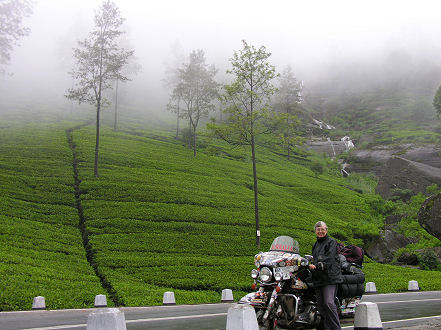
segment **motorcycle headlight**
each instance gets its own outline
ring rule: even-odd
[[[276,281],[281,281],[282,279],[282,274],[278,272],[274,274],[274,277]]]
[[[260,253],[256,255],[255,254],[254,262],[256,267],[259,268],[260,268],[260,262],[262,257]]]
[[[270,269],[266,267],[264,267],[260,270],[259,279],[263,282],[268,282],[270,281],[272,277],[272,273]]]
[[[259,271],[257,269],[253,269],[251,272],[251,276],[253,279],[257,279],[258,275],[259,275]]]

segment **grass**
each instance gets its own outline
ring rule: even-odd
[[[175,140],[173,131],[155,130],[131,123],[117,133],[103,126],[101,132],[99,178],[93,176],[94,126],[87,126],[73,131],[80,177],[81,205],[84,213],[85,233],[90,244],[93,264],[127,306],[161,305],[164,291],[174,291],[177,304],[220,302],[220,291],[226,288],[232,289],[236,300],[250,290],[254,254],[260,251],[255,246],[255,227],[252,185],[252,169],[248,150],[236,149],[203,135],[199,138],[201,146],[197,157],[180,142]],[[0,163],[2,184],[0,202],[1,217],[0,238],[0,310],[29,309],[34,295],[44,295],[49,308],[92,307],[94,295],[105,293],[91,266],[87,261],[79,227],[78,213],[75,207],[72,155],[64,130],[79,124],[66,122],[59,124],[34,124],[1,128]],[[321,219],[328,223],[331,235],[349,243],[361,245],[368,238],[377,234],[383,223],[385,202],[372,192],[373,179],[360,177],[347,180],[340,176],[336,164],[318,156],[318,160],[323,163],[324,174],[314,173],[310,168],[311,158],[300,155],[290,161],[266,148],[260,147],[257,152],[258,161],[261,250],[266,250],[277,235],[290,235],[299,241],[301,254],[309,253],[314,241],[313,224]],[[375,281],[379,292],[401,291],[409,280],[417,279],[423,289],[441,288],[440,273],[426,271],[410,270],[368,262],[365,267],[367,281]]]

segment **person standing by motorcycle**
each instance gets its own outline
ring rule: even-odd
[[[337,308],[335,301],[337,285],[343,281],[337,247],[337,242],[328,236],[328,229],[325,222],[320,221],[315,224],[315,231],[317,239],[312,249],[312,253],[314,262],[308,266],[312,273],[312,278],[315,289],[318,309],[323,318],[323,324],[333,330],[340,330],[341,328]]]

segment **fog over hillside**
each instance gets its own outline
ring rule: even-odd
[[[426,84],[429,89],[441,83],[441,55],[439,15],[441,4],[436,0],[402,1],[312,1],[280,0],[271,2],[260,0],[231,1],[173,0],[153,1],[115,0],[125,18],[126,38],[132,46],[143,71],[121,87],[121,102],[125,107],[147,113],[166,114],[165,106],[169,93],[162,83],[167,65],[176,61],[172,49],[187,56],[194,49],[204,49],[208,62],[215,64],[219,71],[217,78],[220,83],[229,80],[225,72],[229,65],[228,59],[240,48],[242,39],[256,46],[265,45],[272,54],[271,61],[281,72],[288,64],[292,67],[298,79],[303,80],[306,89],[325,90],[331,86],[337,91],[356,86],[381,86],[391,80]],[[72,66],[72,48],[93,28],[93,14],[102,1],[92,0],[35,0],[33,15],[23,21],[31,30],[31,35],[20,40],[11,55],[11,61],[5,68],[9,74],[0,77],[0,112],[16,108],[50,107],[68,113],[71,104],[63,96],[72,83],[68,72]]]

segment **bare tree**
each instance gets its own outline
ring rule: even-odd
[[[167,110],[176,114],[176,132],[175,139],[178,139],[180,128],[180,119],[182,118],[181,107],[180,108],[181,104],[180,96],[176,93],[172,93],[170,96],[169,101],[167,105]]]
[[[441,87],[440,85],[436,92],[433,99],[433,106],[435,109],[438,116],[439,118],[441,115]]]
[[[225,122],[218,125],[214,123],[210,124],[209,128],[213,130],[215,134],[229,143],[235,145],[249,145],[251,149],[253,172],[253,184],[255,207],[256,237],[256,246],[260,248],[260,227],[259,220],[258,187],[256,160],[256,137],[261,134],[271,132],[273,128],[272,119],[277,116],[270,106],[270,99],[276,90],[271,81],[277,76],[275,71],[275,67],[268,62],[268,59],[271,55],[263,45],[258,49],[243,40],[243,49],[238,52],[234,52],[234,56],[230,61],[232,66],[231,70],[227,71],[235,76],[235,80],[232,84],[224,86],[225,91],[222,98],[227,108],[223,111],[229,115]]]
[[[77,46],[78,42],[77,40],[82,38],[88,34],[89,28],[87,22],[84,21],[82,16],[78,15],[74,18],[74,23],[68,27],[65,33],[58,38],[55,51],[58,62],[57,69],[61,70],[64,72],[71,70],[75,63],[75,61],[72,55],[72,49]],[[74,100],[69,100],[70,104],[70,114],[72,117],[74,105]],[[71,83],[70,81],[71,88],[74,88],[75,79],[71,76]]]
[[[0,0],[0,74],[6,72],[1,67],[10,61],[10,53],[15,45],[17,45],[18,40],[23,37],[29,35],[30,29],[22,26],[22,19],[32,14],[32,1],[28,0]]]
[[[179,82],[179,71],[185,61],[185,57],[179,42],[176,41],[172,46],[172,58],[168,60],[164,63],[166,67],[165,73],[165,77],[162,81],[164,87],[168,89],[173,91],[176,87]],[[169,101],[167,105],[167,110],[176,113],[176,134],[175,139],[177,139],[179,135],[180,125],[180,120],[182,117],[181,108],[181,104],[180,96],[172,92]]]
[[[218,92],[218,83],[213,79],[217,72],[214,66],[206,64],[205,53],[201,50],[191,52],[187,63],[184,63],[183,68],[179,70],[179,81],[174,89],[172,98],[175,100],[181,100],[184,104],[185,117],[189,119],[190,127],[192,132],[194,157],[196,156],[197,148],[197,139],[196,130],[201,118],[208,115],[209,111],[213,111],[215,108],[213,101],[217,98]]]
[[[141,72],[142,71],[142,67],[138,62],[137,64],[136,59],[133,55],[130,59],[130,60],[123,70],[123,75],[135,75]],[[114,110],[114,131],[118,130],[117,129],[118,115],[118,104],[119,88],[119,84],[120,80],[116,78],[115,85],[115,89]]]
[[[128,51],[118,47],[117,39],[123,32],[119,30],[124,20],[121,16],[118,8],[112,1],[108,0],[102,3],[95,15],[95,28],[84,41],[79,41],[79,48],[75,48],[73,55],[77,64],[71,73],[76,82],[76,86],[68,90],[66,97],[70,99],[76,100],[80,103],[89,103],[95,105],[96,109],[96,139],[95,152],[94,173],[97,178],[98,174],[99,132],[100,126],[100,113],[102,106],[109,102],[103,97],[103,91],[112,88],[112,82],[116,80],[125,81],[129,79],[122,74],[122,70],[134,52],[133,50]]]
[[[286,147],[288,160],[290,157],[291,148],[296,142],[300,141],[298,135],[295,134],[295,130],[300,123],[295,112],[298,104],[302,103],[302,94],[303,86],[302,82],[297,80],[295,77],[291,67],[287,66],[279,77],[279,84],[276,96],[278,107],[283,114],[280,123],[279,128],[281,131],[281,136],[282,144]]]
[[[125,76],[135,75],[142,72],[142,66],[137,61],[137,57],[133,55],[128,59],[128,63],[122,69],[122,74]],[[119,94],[120,90],[119,85],[120,80],[116,78],[115,85],[114,111],[114,131],[118,130],[117,129],[118,117],[118,104]],[[129,49],[133,48],[131,44],[127,38],[119,38],[118,45],[123,48]]]

